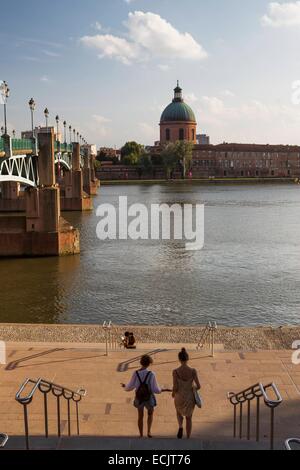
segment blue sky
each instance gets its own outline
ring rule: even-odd
[[[2,9],[3,18],[0,33],[1,58],[0,79],[8,81],[11,89],[8,118],[10,127],[20,131],[31,126],[27,102],[33,96],[37,102],[36,123],[43,124],[43,109],[48,106],[52,120],[58,114],[92,141],[102,146],[121,146],[126,140],[135,140],[150,145],[159,137],[158,126],[161,112],[171,99],[176,80],[180,80],[187,102],[195,109],[199,132],[210,134],[213,143],[226,142],[287,143],[300,144],[300,105],[292,99],[292,86],[300,77],[300,2],[271,2],[264,0],[184,0],[38,0],[9,0]]]

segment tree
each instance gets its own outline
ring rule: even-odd
[[[131,141],[133,142],[128,142],[122,147],[121,152],[122,160],[124,164],[129,165],[137,165],[144,150],[143,146],[137,143],[137,142]]]
[[[182,165],[183,171],[183,178],[185,178],[187,173],[191,168],[192,166],[193,150],[194,146],[193,142],[187,141],[177,141],[175,144],[175,150],[178,160],[178,162]]]
[[[147,171],[151,170],[153,166],[151,156],[150,154],[145,152],[141,155],[139,160],[139,164],[142,168],[142,169]]]
[[[161,153],[161,157],[163,162],[163,164],[166,170],[167,178],[168,180],[170,177],[171,171],[175,169],[178,165],[179,162],[178,157],[179,159],[176,148],[176,144],[172,143],[168,143],[164,148]]]

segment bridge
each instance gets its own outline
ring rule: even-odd
[[[0,184],[1,188],[0,211],[0,256],[42,256],[70,254],[79,253],[79,233],[66,220],[61,217],[61,211],[78,211],[93,210],[92,196],[97,194],[99,183],[95,175],[94,166],[94,158],[88,145],[80,145],[77,141],[70,144],[55,141],[53,128],[39,130],[37,139],[11,139],[9,135],[5,134],[0,138]]]

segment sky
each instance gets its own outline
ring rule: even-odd
[[[170,103],[177,79],[182,87],[185,100],[195,111],[198,124],[198,132],[210,135],[212,143],[231,142],[280,144],[300,144],[300,2],[270,2],[266,0],[94,0],[9,0],[1,10],[0,45],[1,49],[0,80],[6,80],[11,90],[8,106],[9,129],[18,132],[30,128],[29,98],[33,97],[37,104],[35,119],[37,125],[44,125],[43,110],[48,107],[53,124],[56,115],[80,132],[90,142],[102,146],[119,147],[132,139],[149,146],[159,139],[159,123],[161,112]]]

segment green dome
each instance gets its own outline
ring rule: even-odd
[[[179,82],[177,82],[177,86],[174,90],[174,98],[172,102],[164,111],[161,117],[161,123],[168,122],[196,122],[195,115],[193,111],[184,101],[182,95],[182,90],[179,85]]]
[[[187,104],[182,101],[183,102],[172,102],[164,111],[161,117],[161,123],[168,122],[180,121],[185,122],[196,122],[195,114],[194,113],[190,106],[187,105]]]

